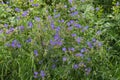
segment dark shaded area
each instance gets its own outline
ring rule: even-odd
[[[103,6],[104,12],[105,13],[111,13],[112,11],[111,7],[112,9],[112,4],[113,0],[95,0],[93,3],[95,7],[98,7],[98,5]]]

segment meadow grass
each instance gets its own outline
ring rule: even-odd
[[[24,2],[23,0],[12,0],[5,4],[5,3],[1,2],[0,5],[0,44],[0,80],[120,80],[120,61],[119,63],[120,57],[119,53],[120,48],[119,33],[119,21],[120,23],[119,14],[120,10],[119,4],[116,5],[117,1],[113,1],[112,13],[104,14],[104,8],[100,5],[94,7],[92,0],[71,0],[51,1],[51,3],[48,1],[36,0],[32,0]]]

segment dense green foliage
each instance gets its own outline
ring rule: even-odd
[[[120,3],[116,0],[96,0],[96,2],[93,0],[7,0],[9,1],[0,2],[0,80],[120,80],[120,23]],[[105,6],[109,4],[111,6]]]

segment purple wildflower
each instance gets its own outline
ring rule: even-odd
[[[71,34],[72,37],[76,37],[76,34]]]
[[[72,24],[69,22],[67,22],[67,25],[70,26]]]
[[[24,30],[24,26],[19,26],[19,30],[23,31]]]
[[[0,34],[3,33],[3,30],[0,30]]]
[[[32,4],[32,6],[37,7],[40,5],[38,4]]]
[[[60,28],[59,25],[56,29],[57,33],[60,29]]]
[[[64,21],[64,19],[60,20],[57,21],[63,23]]]
[[[75,9],[75,7],[70,8],[71,11],[74,11]]]
[[[20,16],[16,16],[18,17],[15,19],[20,20]]]
[[[10,29],[6,31],[6,34],[9,34],[14,31],[14,28],[10,28]]]
[[[119,6],[119,2],[117,0],[116,6]]]
[[[56,44],[60,46],[63,44],[62,41],[58,40],[60,41],[56,41]]]
[[[42,69],[40,72],[40,76],[43,78],[47,75],[45,73]]]
[[[87,44],[91,49],[93,47],[91,42],[87,42]]]
[[[83,29],[86,30],[90,27],[87,26]]]
[[[26,17],[28,15],[28,11],[24,11],[22,15],[24,17]]]
[[[9,24],[4,24],[4,28],[5,26],[7,29],[8,25]]]
[[[85,68],[85,71],[87,75],[91,72],[91,68]]]
[[[102,45],[102,43],[100,42],[98,42],[98,47],[101,47]]]
[[[34,78],[37,78],[38,76],[38,72],[34,72]]]
[[[30,2],[33,2],[35,0],[30,0]]]
[[[86,31],[89,27],[87,26],[83,28],[82,31],[82,32]]]
[[[10,43],[6,43],[5,46],[10,47],[12,45]]]
[[[61,51],[64,51],[65,53],[66,49],[65,47],[61,49],[63,50]]]
[[[60,17],[60,14],[58,14],[53,17],[56,18]]]
[[[75,48],[71,47],[72,48],[68,48],[69,51],[75,51]]]
[[[96,39],[94,38],[91,40],[94,42],[96,42]]]
[[[22,47],[21,46],[21,45],[17,40],[13,40],[11,44],[12,47],[15,48],[17,47],[18,48]]]
[[[20,9],[19,8],[15,8],[16,13],[17,12],[20,12]]]
[[[56,12],[56,9],[54,9],[54,12]]]
[[[33,27],[33,23],[30,21],[28,24],[29,28],[32,28]]]
[[[13,40],[11,45],[14,49],[16,46],[17,41],[15,40],[14,41]]]
[[[77,28],[81,28],[82,26],[79,24],[75,24],[73,25]]]
[[[101,34],[101,31],[99,29],[96,34],[99,35]]]
[[[78,11],[74,11],[76,12],[72,12],[71,15],[72,16],[78,15]]]
[[[20,45],[22,44],[18,43],[15,45],[19,48],[22,46]]]
[[[80,68],[79,67],[78,64],[74,64],[73,68],[76,69]]]
[[[76,11],[72,14],[77,15],[78,15],[78,11]]]
[[[81,42],[81,38],[79,37],[75,40],[79,43]]]
[[[78,57],[83,57],[85,55],[81,53],[77,53],[77,54],[74,55]]]
[[[75,47],[74,49],[72,46],[71,51],[75,51]]]
[[[72,5],[73,0],[68,0]]]
[[[58,33],[57,32],[54,36],[55,41],[56,40],[60,39],[60,37]]]
[[[31,38],[29,38],[25,41],[28,43],[31,42]]]
[[[50,43],[53,47],[56,43],[56,42],[52,40],[50,40]]]
[[[13,30],[14,32],[14,28],[13,28],[8,29],[12,32]]]
[[[39,72],[34,72],[35,75],[39,74],[37,73]]]
[[[73,24],[74,22],[74,20],[70,20],[70,24]]]
[[[52,24],[50,24],[52,29],[55,29],[55,26],[53,22],[50,23]]]
[[[1,4],[5,4],[2,0],[1,3]]]
[[[99,11],[101,9],[98,7],[96,7],[96,11]]]
[[[61,21],[63,24],[64,20],[64,19],[62,19]]]
[[[86,48],[82,48],[81,50],[81,54],[82,53],[86,51]]]
[[[52,19],[51,15],[49,15],[48,18],[50,21]]]
[[[68,59],[65,57],[62,58],[63,62],[64,62]]]
[[[68,30],[72,30],[73,29],[72,25],[71,27],[68,27]]]
[[[38,56],[38,52],[39,51],[35,50],[34,51],[35,56]]]
[[[40,18],[38,17],[34,17],[34,18],[38,23],[40,20]]]

